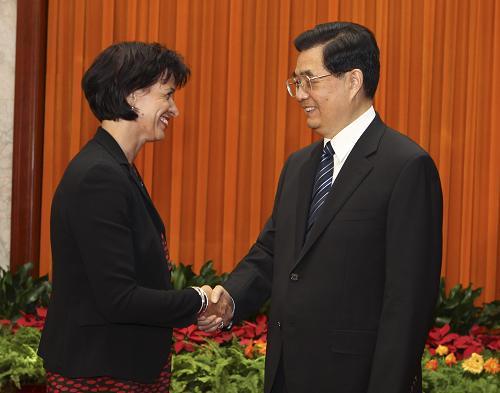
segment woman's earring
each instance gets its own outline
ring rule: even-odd
[[[132,94],[131,101],[133,101],[129,104],[131,108],[137,115],[142,117],[143,115],[137,107],[135,107],[136,99],[136,98],[135,94]]]
[[[134,112],[138,113],[138,109],[135,106],[136,97],[135,94],[132,94],[132,103],[130,104],[131,108]]]
[[[139,117],[142,117],[143,115],[142,111],[141,113],[140,110],[138,108],[132,105],[131,108]]]

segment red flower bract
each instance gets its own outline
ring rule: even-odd
[[[235,325],[231,330],[213,333],[207,333],[199,330],[195,324],[184,328],[173,328],[173,348],[176,353],[184,351],[191,352],[198,346],[204,344],[207,340],[211,340],[221,345],[230,344],[235,338],[241,346],[253,348],[256,343],[267,343],[267,316],[259,315],[254,322],[244,321],[239,325]],[[500,350],[500,330],[489,330],[485,327],[474,325],[470,330],[468,335],[460,335],[456,333],[451,333],[450,325],[445,325],[431,329],[428,336],[426,345],[430,353],[434,356],[436,348],[440,345],[446,346],[450,353],[454,354],[457,360],[467,359],[474,352],[480,354],[486,349],[496,352]],[[0,320],[0,325],[10,326],[15,333],[20,326],[33,327],[42,330],[47,313],[47,308],[37,308],[36,315],[24,314],[16,321]]]
[[[208,339],[212,340],[220,344],[231,343],[235,337],[241,346],[246,346],[251,345],[255,342],[267,342],[267,316],[263,315],[259,315],[254,322],[245,321],[240,325],[236,325],[229,331],[210,333],[199,331],[196,325],[191,325],[185,328],[177,328],[173,330],[174,344],[174,350],[178,353],[183,350],[188,351],[193,351],[197,345],[204,343]]]
[[[485,348],[495,351],[500,351],[500,339],[499,332],[494,330],[490,331],[487,328],[475,325],[470,330],[468,335],[461,335],[454,333],[450,333],[450,328],[448,324],[440,328],[433,328],[429,333],[427,341],[427,346],[431,354],[435,355],[436,348],[440,345],[446,345],[450,353],[454,353],[457,359],[461,360],[470,357],[474,352],[479,354],[483,352]]]

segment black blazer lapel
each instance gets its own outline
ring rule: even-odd
[[[147,209],[155,225],[160,232],[165,236],[165,230],[163,222],[158,212],[155,207],[138,171],[134,165],[129,165],[129,173],[134,182],[140,190],[144,200],[145,200],[147,205]]]
[[[165,235],[165,230],[163,222],[152,201],[140,177],[139,173],[135,171],[135,166],[130,165],[124,153],[114,138],[103,128],[99,127],[94,138],[95,141],[105,148],[127,173],[132,181],[139,189],[145,201],[148,212],[154,224],[158,230]]]
[[[299,188],[297,195],[296,220],[296,243],[295,258],[299,255],[304,243],[306,224],[312,192],[313,183],[316,171],[320,161],[323,148],[323,140],[316,143],[317,145],[310,152],[304,163],[300,169],[298,182]]]
[[[380,139],[384,131],[385,126],[377,115],[365,132],[356,144],[348,157],[335,181],[319,216],[301,250],[296,261],[291,270],[293,270],[300,262],[327,226],[333,219],[341,208],[373,168],[373,164],[366,157],[376,152]],[[305,220],[302,224],[303,231],[305,231]],[[307,215],[308,206],[306,204],[306,214]]]

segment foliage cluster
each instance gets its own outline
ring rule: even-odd
[[[37,352],[41,334],[37,328],[22,327],[14,333],[10,328],[4,326],[0,326],[0,391],[4,392],[10,388],[15,387],[20,388],[22,384],[30,383],[37,384],[44,383],[45,377],[45,372],[43,368],[42,359],[38,357]]]
[[[185,352],[173,356],[173,376],[171,387],[171,393],[191,392],[196,393],[207,392],[244,393],[263,392],[264,366],[265,357],[247,358],[244,353],[242,348],[236,341],[228,346],[221,346],[213,341],[209,341],[204,345],[199,347],[193,352]]]
[[[430,331],[423,363],[423,384],[425,393],[491,393],[500,391],[499,374],[495,373],[498,368],[498,356],[500,345],[498,333],[500,318],[500,301],[495,301],[479,307],[475,305],[482,290],[456,285],[447,295],[443,279],[435,312],[436,327]],[[194,326],[174,330],[173,378],[171,389],[173,393],[187,392],[263,392],[264,363],[266,348],[267,318],[262,314],[251,321],[247,321],[228,332],[212,335],[201,332]],[[32,264],[26,264],[14,274],[0,270],[0,392],[28,383],[43,383],[45,377],[42,361],[36,354],[46,310],[42,307],[47,305],[50,292],[50,284],[46,277],[34,280],[31,276]],[[195,274],[191,265],[177,264],[172,271],[173,288],[180,289],[190,285],[199,286],[206,284],[213,286],[223,283],[228,274],[218,275],[213,267],[213,262],[209,261],[202,266],[199,276]],[[477,374],[464,371],[464,364],[472,356],[490,358],[490,369]],[[442,354],[444,350],[449,354],[446,358]]]
[[[174,289],[182,289],[191,286],[199,286],[208,285],[212,287],[221,284],[226,280],[228,275],[227,273],[217,274],[213,266],[213,262],[209,260],[201,267],[199,275],[192,270],[192,265],[185,265],[181,263],[174,265],[171,274],[172,278],[172,282]]]
[[[8,271],[0,267],[0,319],[7,319],[15,321],[24,314],[36,314],[36,308],[42,306],[47,307],[51,290],[51,286],[47,276],[34,279],[31,274],[33,267],[33,263],[29,262],[20,267],[16,272]]]
[[[457,333],[464,334],[468,332],[475,323],[490,329],[496,329],[500,328],[500,301],[496,300],[490,303],[484,304],[482,308],[475,305],[475,304],[482,291],[482,288],[473,289],[471,284],[465,288],[460,284],[455,285],[447,295],[444,277],[440,283],[440,287],[438,299],[434,314],[435,322],[435,326],[441,327],[447,324],[451,326],[451,330]]]
[[[464,371],[462,365],[463,361],[453,365],[446,364],[445,357],[433,357],[427,350],[422,360],[423,370],[423,391],[427,393],[496,393],[500,392],[500,377],[496,374],[487,373],[483,372],[477,375]],[[491,358],[494,356],[492,352],[486,351],[483,356]],[[431,368],[427,366],[431,360],[435,362],[435,369]]]

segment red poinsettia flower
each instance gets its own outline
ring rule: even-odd
[[[212,336],[211,339],[220,344],[228,343],[232,341],[234,336],[233,335],[230,331],[223,331],[225,332],[221,332]]]
[[[493,351],[500,351],[500,337],[497,336],[497,338],[493,340],[486,345],[488,349],[492,350]]]
[[[47,314],[47,308],[43,307],[39,307],[36,309],[38,317],[44,321],[45,321]]]
[[[487,327],[477,325],[473,325],[469,332],[469,335],[474,336],[488,334],[489,332]]]
[[[173,331],[173,336],[174,342],[173,346],[176,353],[178,353],[183,350],[190,352],[194,351],[195,347],[200,344],[205,342],[207,338],[211,336],[211,333],[204,332],[198,329],[196,325],[191,325],[185,328],[175,328]]]
[[[429,351],[432,355],[436,355],[436,350],[440,345],[448,348],[449,353],[454,353],[459,361],[469,357],[474,353],[481,353],[486,348],[495,351],[500,351],[500,336],[498,331],[489,330],[485,327],[474,325],[470,330],[468,335],[459,335],[455,333],[450,333],[450,328],[448,324],[440,328],[434,327],[429,333],[426,345]]]
[[[27,314],[21,311],[21,317],[18,319],[16,321],[12,328],[14,332],[17,331],[19,327],[32,327],[37,329],[42,330],[44,326],[47,312],[46,308],[40,307],[36,309],[36,314]]]
[[[441,340],[450,330],[450,326],[446,323],[444,326],[440,328],[436,327],[432,328],[429,333],[428,337],[431,342],[437,342]]]
[[[25,314],[23,313],[21,317],[16,321],[17,325],[24,327],[32,327],[37,328],[41,330],[43,328],[44,322],[36,317],[36,316],[29,314]]]
[[[475,339],[481,343],[483,347],[485,347],[493,351],[500,351],[500,337],[499,332],[490,331],[486,328],[475,325],[470,331],[470,335],[475,336]]]
[[[192,341],[196,343],[201,343],[205,342],[207,338],[211,336],[211,333],[204,332],[198,329],[196,325],[191,325],[185,328],[174,328],[173,335],[176,340],[188,339],[186,340]]]
[[[460,336],[454,341],[454,345],[458,351],[462,352],[460,358],[468,358],[474,353],[481,354],[484,348],[481,343],[472,336]]]
[[[256,335],[258,336],[262,335],[267,334],[268,326],[267,319],[268,319],[266,315],[258,315],[256,319]]]
[[[231,331],[234,336],[241,339],[245,338],[258,339],[263,335],[267,334],[267,316],[263,315],[259,315],[256,319],[256,323],[245,321],[241,324],[243,325],[233,327],[232,331]]]
[[[191,352],[193,352],[195,349],[195,345],[192,343],[183,340],[181,341],[177,341],[173,343],[173,348],[176,354],[182,351]]]

